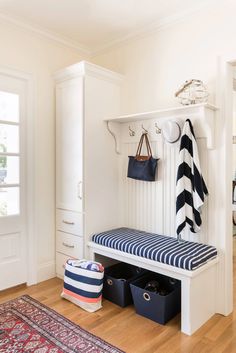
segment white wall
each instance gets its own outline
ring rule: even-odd
[[[0,54],[0,66],[11,68],[16,70],[20,70],[32,74],[34,78],[36,86],[35,105],[35,153],[34,157],[35,161],[35,212],[36,218],[35,228],[37,239],[37,249],[38,281],[46,279],[54,275],[55,239],[55,174],[55,140],[54,83],[52,74],[59,69],[81,60],[81,56],[77,53],[50,40],[44,39],[36,35],[4,22],[0,21],[0,41],[1,45]]]
[[[215,99],[219,98],[218,71],[218,57],[236,58],[236,44],[235,40],[236,26],[235,18],[236,6],[235,1],[228,0],[224,1],[215,1],[215,7],[189,17],[160,31],[126,43],[93,57],[93,62],[124,74],[126,78],[123,85],[122,96],[122,113],[134,113],[179,105],[174,95],[177,89],[185,80],[194,78],[203,80],[207,85],[210,92],[210,102],[219,104],[220,100]],[[226,118],[231,120],[231,117],[221,117],[222,109],[215,121],[217,136],[215,151],[209,152],[208,167],[209,171],[208,180],[208,187],[210,191],[209,204],[210,215],[207,226],[211,238],[210,242],[214,244],[225,253],[227,248],[226,260],[222,260],[219,273],[218,290],[219,296],[217,300],[219,312],[227,314],[232,310],[232,271],[230,245],[232,238],[232,231],[229,235],[227,229],[229,222],[230,214],[224,214],[229,201],[226,199],[225,178],[224,170],[227,163],[225,152],[227,144],[225,134],[227,130]]]
[[[122,110],[126,113],[149,110],[163,107],[176,105],[177,101],[174,94],[178,87],[187,79],[194,78],[198,78],[206,82],[211,93],[210,101],[214,101],[217,64],[217,56],[222,55],[236,57],[236,44],[235,40],[236,24],[235,19],[236,3],[232,0],[221,1],[221,6],[216,0],[214,8],[210,8],[207,12],[198,13],[194,16],[190,16],[181,22],[162,30],[139,39],[128,42],[124,45],[101,54],[94,57],[93,60],[96,63],[125,74],[126,78],[124,85]]]

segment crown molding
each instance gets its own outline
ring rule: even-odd
[[[207,1],[203,4],[198,5],[191,9],[182,11],[174,15],[169,16],[145,26],[139,30],[130,32],[129,34],[112,41],[108,42],[104,45],[98,46],[92,50],[91,49],[80,44],[79,42],[44,28],[37,25],[33,25],[23,21],[23,20],[2,12],[0,12],[0,20],[10,23],[21,28],[32,32],[46,38],[56,42],[62,45],[72,49],[76,51],[82,55],[85,55],[89,59],[104,53],[107,51],[123,45],[128,43],[131,41],[140,39],[156,33],[183,21],[187,18],[203,11],[208,7],[218,2],[220,0],[205,0]]]
[[[29,31],[56,42],[62,45],[70,48],[74,50],[75,50],[82,55],[90,56],[92,52],[87,48],[81,45],[76,41],[70,39],[57,33],[55,33],[39,26],[29,24],[17,18],[7,14],[0,12],[0,20],[12,24],[25,30]]]
[[[80,76],[88,75],[97,77],[119,84],[124,79],[123,75],[112,71],[105,68],[89,62],[85,61],[80,62],[69,66],[56,72],[53,76],[55,80],[57,83]]]
[[[141,30],[131,32],[127,35],[113,41],[111,41],[104,45],[97,48],[91,52],[91,58],[102,54],[107,51],[123,45],[128,43],[131,41],[140,39],[159,32],[179,23],[184,21],[188,18],[202,12],[207,9],[206,8],[211,6],[214,2],[218,2],[218,0],[209,0],[204,4],[198,5],[191,9],[182,11],[174,15],[169,16],[162,19],[154,22],[140,29]]]

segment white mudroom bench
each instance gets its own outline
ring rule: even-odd
[[[196,243],[187,241],[179,242],[174,238],[136,230],[128,228],[119,228],[94,235],[88,245],[91,259],[95,260],[96,254],[127,263],[158,273],[177,279],[181,281],[181,331],[186,334],[191,335],[207,321],[210,317],[216,313],[216,283],[218,256],[216,248],[205,244]]]

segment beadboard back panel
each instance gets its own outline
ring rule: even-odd
[[[120,179],[120,203],[122,222],[125,226],[175,237],[176,236],[175,227],[176,187],[176,178],[179,148],[179,142],[173,145],[167,144],[163,141],[161,134],[157,134],[151,127],[145,126],[148,130],[154,158],[159,158],[158,164],[157,181],[153,182],[140,181],[127,178],[128,156],[136,154],[137,145],[142,132],[141,126],[143,122],[139,122],[131,125],[135,132],[135,136],[129,136],[129,124],[122,124],[121,131],[121,144],[120,167],[121,178]],[[202,220],[202,227],[201,232],[194,234],[187,232],[183,236],[184,239],[207,243],[208,241],[208,230],[207,215],[208,209],[207,198],[203,207]],[[201,168],[207,185],[208,183],[208,177],[207,168],[208,152],[205,138],[197,138]],[[154,126],[151,122],[149,122],[150,126]]]

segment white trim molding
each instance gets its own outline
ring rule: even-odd
[[[89,75],[104,79],[110,81],[119,85],[120,83],[124,78],[123,74],[115,73],[110,70],[89,62],[87,61],[80,61],[80,62],[69,66],[69,67],[63,69],[56,72],[53,76],[56,82],[61,82],[66,80],[75,78],[79,76]]]
[[[218,242],[218,247],[224,252],[224,256],[219,263],[218,272],[218,278],[216,291],[217,295],[217,312],[228,315],[233,311],[233,268],[232,213],[232,131],[233,103],[232,99],[233,85],[233,67],[236,63],[236,54],[234,58],[222,56],[218,57],[218,68],[216,94],[216,103],[219,108],[218,115],[218,121],[216,133],[217,145],[217,155],[215,159],[215,170],[218,169],[218,174],[215,180],[214,190],[216,191],[214,196],[215,200],[214,204],[215,210],[215,219]]]
[[[0,20],[11,24],[25,30],[30,32],[58,43],[62,45],[72,49],[75,50],[82,55],[90,56],[91,55],[91,51],[77,42],[60,34],[52,32],[45,28],[27,23],[27,22],[20,19],[16,18],[11,15],[5,14],[1,12],[0,15]]]
[[[140,39],[167,29],[168,28],[184,21],[190,17],[202,12],[206,10],[206,8],[211,6],[215,0],[209,0],[202,4],[197,4],[194,8],[177,12],[176,14],[165,17],[149,24],[143,27],[137,31],[133,31],[128,34],[113,41],[111,41],[104,45],[96,48],[91,52],[91,58],[96,56],[104,53],[107,51],[128,43],[131,41]]]
[[[55,265],[55,261],[48,261],[50,262],[43,263],[39,265],[38,264],[37,275],[37,283],[53,278],[56,276]]]

